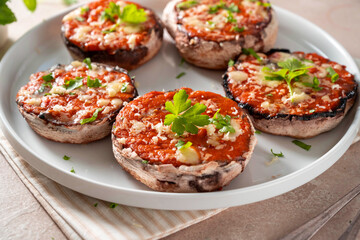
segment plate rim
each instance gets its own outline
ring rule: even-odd
[[[197,193],[174,193],[151,191],[121,187],[99,182],[91,179],[68,172],[63,169],[58,168],[40,157],[25,143],[11,126],[4,115],[5,111],[0,103],[0,126],[5,136],[13,147],[23,158],[27,162],[33,167],[49,178],[62,185],[74,190],[90,196],[102,199],[102,195],[98,194],[94,190],[84,191],[83,186],[90,184],[90,188],[99,188],[108,191],[116,191],[114,202],[120,200],[124,193],[131,193],[132,197],[123,200],[119,203],[131,206],[169,210],[202,210],[241,205],[256,202],[280,195],[304,184],[310,181],[324,172],[336,162],[345,152],[349,148],[359,129],[360,117],[359,97],[352,108],[357,108],[353,120],[345,133],[338,142],[323,155],[304,167],[291,173],[273,180],[241,188],[215,192]],[[329,34],[315,24],[304,18],[280,7],[274,6],[276,13],[279,14],[291,15],[295,20],[304,22],[311,25],[325,37],[341,52],[351,66],[355,71],[354,75],[357,82],[360,74],[357,66],[352,58],[345,48]],[[14,50],[20,42],[25,41],[36,29],[41,28],[47,23],[56,19],[82,4],[77,5],[63,11],[50,17],[43,22],[33,27],[14,43],[11,48],[7,51],[0,63],[0,74],[2,73],[4,62],[9,61]],[[231,204],[225,199],[244,194],[244,192],[254,195],[257,191],[264,191],[261,196],[255,199],[242,199],[241,204]],[[222,202],[208,206],[197,204],[190,204],[195,195],[201,201],[210,198],[222,200]],[[144,204],[144,194],[146,198],[159,198],[159,200],[168,200],[172,199],[185,201],[182,206],[178,206],[160,201],[149,201],[151,204]],[[311,176],[302,181],[298,184],[296,179],[303,177],[304,172],[312,172]],[[133,197],[142,196],[143,201],[133,201]],[[269,185],[277,186],[275,191],[269,191]],[[50,177],[48,170],[54,173]],[[333,159],[324,163],[327,158]]]

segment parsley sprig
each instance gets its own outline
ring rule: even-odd
[[[88,123],[94,122],[97,118],[98,117],[98,113],[103,110],[103,108],[99,108],[94,111],[96,112],[94,112],[92,117],[84,119],[83,118],[80,122],[81,125]]]
[[[95,80],[90,79],[89,75],[87,78],[87,86],[93,88],[101,87],[102,86],[101,81],[97,78],[93,79]]]
[[[219,109],[210,120],[210,123],[213,123],[218,130],[219,128],[219,132],[225,133],[229,132],[230,133],[235,133],[235,129],[232,127],[231,122],[231,116],[228,115],[224,116],[219,113],[220,109]]]
[[[191,101],[188,97],[188,95],[184,89],[180,89],[173,97],[173,102],[168,100],[165,104],[165,109],[171,113],[165,116],[164,125],[171,125],[171,130],[179,136],[181,136],[186,131],[193,134],[198,134],[198,127],[207,125],[210,123],[209,116],[205,115],[200,115],[205,111],[207,107],[203,104],[197,103],[191,106]]]
[[[261,70],[271,76],[265,76],[265,80],[285,80],[288,86],[289,92],[292,97],[294,93],[291,82],[294,80],[298,80],[299,76],[307,75],[308,69],[312,67],[313,66],[308,66],[304,64],[299,60],[295,58],[291,58],[282,62],[277,62],[278,66],[282,68],[282,69],[276,71],[272,71],[269,67],[265,67]]]
[[[198,1],[192,0],[188,0],[190,1],[185,1],[180,3],[176,5],[177,9],[181,10],[185,10],[190,8],[198,4]]]
[[[64,85],[62,86],[65,88],[70,91],[80,87],[83,86],[83,78],[81,77],[75,77],[77,78],[73,79],[66,80]]]
[[[313,77],[313,83],[303,82],[302,84],[308,87],[310,87],[315,91],[319,91],[323,88],[321,87],[319,87],[320,82],[318,78],[317,77]]]
[[[180,140],[179,140],[175,146],[179,149],[177,150],[184,150],[188,148],[192,145],[192,142],[189,141],[185,143],[184,141]]]
[[[121,13],[120,6],[114,3],[115,2],[110,2],[107,8],[105,8],[100,17],[104,20],[110,20],[110,21],[115,23],[116,21],[115,19],[116,17],[120,19],[125,22],[132,24],[138,24],[147,21],[147,16],[145,10],[141,8],[138,9],[136,5],[134,4],[129,4],[125,6]]]
[[[331,67],[329,67],[325,70],[327,70],[330,76],[331,80],[332,83],[336,82],[338,80],[339,76],[337,72]]]

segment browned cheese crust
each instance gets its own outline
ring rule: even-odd
[[[233,59],[239,55],[243,48],[252,48],[258,51],[268,51],[273,47],[276,41],[278,29],[278,22],[276,14],[272,8],[263,9],[264,7],[250,1],[246,0],[240,2],[246,2],[246,8],[250,5],[258,10],[266,13],[266,19],[264,22],[258,23],[256,29],[248,33],[246,31],[236,34],[224,35],[224,33],[220,33],[218,38],[210,40],[201,35],[191,34],[180,24],[178,24],[179,18],[179,11],[176,5],[183,1],[180,0],[172,0],[165,8],[163,14],[163,21],[168,31],[174,40],[181,56],[188,62],[200,67],[211,69],[226,69],[229,60]],[[219,4],[217,1],[211,1],[215,3],[208,6]],[[231,1],[225,1],[229,6]],[[244,27],[246,30],[246,24]]]

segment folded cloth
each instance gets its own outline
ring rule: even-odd
[[[52,218],[63,232],[70,239],[156,239],[164,237],[217,214],[225,209],[190,211],[174,211],[146,209],[114,204],[90,197],[74,191],[60,185],[43,175],[33,168],[20,156],[13,149],[0,130],[0,151],[11,166],[30,191]]]

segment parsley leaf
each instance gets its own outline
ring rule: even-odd
[[[101,19],[104,20],[109,20],[113,22],[115,22],[115,18],[113,17],[118,16],[118,18],[121,14],[120,13],[120,6],[114,3],[115,2],[110,2],[107,8],[105,8],[103,12],[101,14]]]
[[[82,119],[80,122],[81,125],[88,123],[94,122],[97,118],[98,117],[98,113],[103,110],[103,108],[99,108],[97,109],[96,109],[91,118]]]
[[[62,86],[64,87],[68,90],[70,90],[70,91],[80,87],[83,86],[83,78],[79,77],[76,77],[76,79],[72,79],[66,80],[64,85]]]
[[[244,48],[242,49],[242,53],[244,53],[246,55],[250,55],[256,58],[260,63],[262,62],[262,58],[251,48]]]
[[[49,82],[47,83],[42,83],[42,84],[38,90],[36,91],[39,93],[40,93],[44,92],[46,87],[51,88],[52,88],[52,84]]]
[[[231,116],[227,115],[224,117],[223,115],[219,114],[220,109],[219,109],[210,120],[210,123],[213,123],[218,130],[219,128],[219,132],[225,133],[229,132],[231,133],[235,133],[235,129],[232,127],[231,122]]]
[[[307,151],[309,151],[311,147],[311,145],[308,145],[301,141],[297,140],[294,140],[291,142],[298,146]]]
[[[63,158],[65,160],[70,160],[70,157],[66,155],[64,155]]]
[[[98,203],[96,203],[92,206],[97,207],[98,205]]]
[[[331,67],[329,67],[326,69],[330,75],[331,79],[331,82],[334,83],[337,81],[339,77],[338,73],[336,73],[336,71]]]
[[[188,141],[185,145],[185,142],[181,140],[180,139],[176,145],[175,145],[178,149],[179,150],[183,150],[190,147],[192,144],[192,142]]]
[[[228,63],[228,67],[230,67],[234,66],[235,63],[234,60],[230,59]]]
[[[239,28],[238,26],[233,26],[231,29],[231,31],[240,33],[244,31],[246,29],[243,27]]]
[[[122,92],[120,93],[125,93],[127,90],[128,84],[130,83],[126,82],[124,83],[123,83],[120,91]]]
[[[90,87],[94,88],[101,87],[102,84],[101,83],[99,79],[97,78],[95,78],[95,80],[90,79],[89,75],[87,78],[87,86]]]
[[[227,10],[231,11],[232,12],[236,12],[236,13],[240,12],[238,6],[233,3],[231,3],[231,4],[228,8],[227,6]]]
[[[269,8],[270,6],[271,8],[271,3],[258,1],[257,4],[257,5]]]
[[[17,20],[14,14],[10,8],[6,5],[7,0],[4,0],[0,1],[0,24],[3,25],[9,24],[13,22],[17,21]]]
[[[84,6],[86,7],[81,7],[80,9],[80,13],[83,14],[84,14],[90,10],[88,6]]]
[[[278,153],[274,153],[273,150],[274,149],[271,149],[271,153],[276,157],[284,157],[283,153],[282,152]]]
[[[313,89],[314,91],[318,91],[322,89],[322,87],[319,87],[320,82],[317,77],[315,77],[313,78],[313,82],[312,84],[307,82],[302,82],[302,84],[308,87],[314,88]]]
[[[261,134],[262,132],[258,130],[255,130],[255,134]]]
[[[119,205],[115,203],[111,203],[109,207],[112,208],[117,208],[115,207]]]
[[[42,79],[46,82],[50,82],[54,79],[52,75],[52,73],[50,73],[47,75],[42,76]]]
[[[141,7],[139,10],[135,4],[129,4],[125,6],[122,13],[120,17],[123,21],[130,23],[135,24],[141,23],[147,21],[147,17],[146,12]]]
[[[177,9],[181,10],[185,10],[190,8],[198,4],[198,1],[192,0],[188,0],[190,1],[185,1],[180,3],[176,5]]]
[[[200,115],[205,111],[207,107],[203,104],[196,103],[195,105],[191,106],[191,100],[188,99],[188,95],[184,89],[180,89],[173,97],[173,102],[169,101],[165,102],[165,109],[171,113],[165,116],[164,125],[171,125],[171,130],[180,136],[186,131],[193,134],[197,134],[198,130],[197,126],[204,126],[209,124],[209,116],[205,115]]]
[[[73,167],[72,168],[70,171],[70,172],[75,173],[76,173]]]
[[[144,164],[148,164],[149,161],[145,160],[142,160],[143,165]]]
[[[233,15],[231,11],[229,10],[227,11],[228,15],[227,18],[227,22],[231,23],[235,23],[236,21],[236,20]]]
[[[23,1],[25,5],[28,9],[29,10],[32,12],[36,11],[35,10],[37,5],[37,1],[35,0],[23,0]]]
[[[185,75],[187,74],[184,72],[182,72],[176,76],[176,79],[178,79],[184,76]]]
[[[218,10],[226,7],[226,5],[222,0],[219,2],[220,3],[212,6],[210,6],[209,11],[210,14],[214,14],[217,13]]]
[[[88,69],[92,70],[91,61],[91,59],[89,58],[85,58],[83,61],[86,65],[87,63]]]
[[[308,70],[307,69],[312,67],[313,66],[308,66],[302,63],[302,62],[295,58],[291,58],[282,62],[277,62],[278,66],[283,68],[277,71],[273,71],[268,67],[263,67],[262,71],[268,74],[270,74],[270,76],[265,76],[265,80],[275,80],[279,81],[281,80],[285,80],[288,86],[289,92],[290,92],[290,96],[293,96],[294,92],[291,84],[292,80],[294,80],[301,76],[306,75],[307,75]]]

